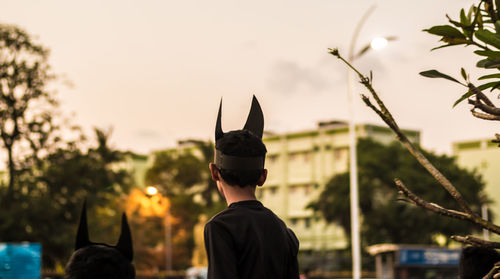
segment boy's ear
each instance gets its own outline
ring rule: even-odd
[[[267,173],[268,173],[267,169],[263,169],[262,173],[257,182],[257,186],[262,186],[265,182],[267,178]]]
[[[215,181],[219,181],[220,179],[220,174],[214,163],[210,163],[209,166],[212,180]]]

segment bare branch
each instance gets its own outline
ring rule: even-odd
[[[330,53],[340,59],[356,72],[360,78],[360,82],[368,89],[377,102],[379,109],[372,103],[366,95],[361,96],[366,105],[376,112],[379,116],[391,129],[396,135],[398,139],[412,155],[441,185],[453,198],[459,205],[463,212],[444,208],[436,204],[430,203],[413,194],[400,180],[396,179],[396,184],[399,189],[401,194],[405,196],[419,206],[436,213],[458,219],[466,220],[490,231],[500,234],[500,227],[487,220],[482,219],[477,213],[473,212],[468,204],[461,194],[454,186],[422,153],[419,149],[414,146],[406,136],[399,128],[391,114],[377,94],[371,84],[371,80],[363,75],[339,54],[338,49],[333,49]],[[477,96],[477,103],[481,103],[481,99],[487,105],[492,103],[482,92],[473,85],[469,84],[469,88],[475,92]],[[473,114],[485,115],[473,111]],[[500,143],[500,134],[497,139]]]
[[[490,279],[499,278],[498,276],[498,272],[500,269],[500,262],[497,262],[493,267],[482,279]]]
[[[488,97],[480,90],[474,85],[471,83],[470,83],[467,85],[470,90],[476,95],[478,99],[483,101],[486,105],[490,106],[495,107],[494,105]]]
[[[473,109],[472,108],[471,112],[474,117],[486,120],[500,121],[500,116],[493,115],[484,113],[477,112]]]
[[[477,215],[444,208],[441,206],[434,203],[430,203],[416,195],[408,189],[400,179],[396,178],[394,181],[399,191],[399,193],[406,197],[412,201],[417,205],[425,209],[441,215],[467,221],[493,232],[500,234],[500,227],[488,221],[483,219]],[[471,239],[477,239],[472,237]]]
[[[458,219],[470,221],[471,219],[470,214],[465,213],[458,211],[447,209],[437,204],[428,202],[416,195],[407,188],[401,180],[397,178],[394,180],[400,193],[412,201],[414,204],[423,208],[441,215],[450,217]]]
[[[396,135],[398,139],[418,161],[449,193],[466,213],[473,215],[478,215],[473,213],[470,207],[463,197],[446,177],[436,168],[428,160],[408,139],[399,128],[388,109],[386,107],[373,88],[369,78],[364,76],[354,67],[340,55],[338,49],[334,49],[329,52],[340,59],[356,72],[360,78],[360,82],[368,89],[379,105],[380,109],[378,109],[372,104],[366,96],[363,96],[363,101],[379,115],[382,119],[393,131]]]
[[[500,116],[500,108],[496,108],[498,107],[488,105],[481,102],[479,98],[476,100],[477,101],[473,103],[475,108],[478,108],[484,112],[497,116]]]
[[[489,241],[481,239],[471,235],[463,236],[454,235],[450,238],[458,242],[465,243],[463,244],[468,244],[481,247],[490,248],[500,249],[500,242]]]

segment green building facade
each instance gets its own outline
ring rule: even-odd
[[[330,179],[336,174],[348,171],[349,153],[349,140],[348,123],[337,121],[319,123],[315,130],[288,133],[276,135],[265,134],[263,140],[266,145],[268,152],[266,160],[266,167],[268,171],[268,177],[264,186],[257,189],[257,195],[266,207],[271,209],[293,229],[300,241],[300,249],[303,254],[310,255],[318,253],[324,254],[335,250],[341,250],[348,247],[347,239],[340,226],[333,224],[326,224],[322,217],[306,207],[309,203],[316,199]],[[388,128],[369,124],[356,125],[356,137],[369,137],[383,143],[389,143],[395,140],[394,134]],[[404,131],[413,142],[420,143],[420,133],[416,131]],[[350,211],[344,213],[349,215]]]
[[[483,140],[464,141],[453,143],[453,153],[457,158],[457,163],[461,166],[471,170],[475,169],[482,177],[485,184],[485,191],[491,202],[488,207],[493,216],[487,217],[497,223],[500,216],[500,188],[500,149],[496,143],[491,142],[491,139],[481,139]],[[495,235],[492,239],[500,240],[500,236]]]

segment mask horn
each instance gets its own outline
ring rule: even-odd
[[[75,251],[79,249],[87,246],[91,244],[89,239],[88,230],[87,220],[86,207],[86,201],[84,201],[82,210],[80,218],[80,221],[77,233],[75,245]]]
[[[250,111],[245,125],[243,129],[251,131],[254,135],[260,138],[263,136],[264,122],[263,114],[259,103],[257,99],[254,94],[252,101],[252,103]]]
[[[221,119],[222,103],[222,99],[221,97],[220,105],[219,107],[217,119],[215,133],[215,139],[216,141],[224,136],[224,133],[221,126]]]
[[[122,216],[122,220],[121,231],[118,243],[117,242],[116,248],[130,261],[134,260],[133,259],[133,247],[131,233],[127,220],[125,213]]]

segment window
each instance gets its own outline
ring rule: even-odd
[[[341,160],[347,156],[348,151],[347,147],[343,148],[335,148],[334,151],[334,159],[337,160]]]
[[[270,190],[272,195],[276,194],[278,189],[277,187],[272,187]]]
[[[304,187],[304,191],[305,195],[309,195],[312,191],[313,187],[313,185],[305,185]]]
[[[304,220],[305,224],[305,228],[310,228],[311,223],[310,220],[311,222],[310,218],[305,218]]]
[[[278,155],[276,154],[272,154],[274,155],[268,155],[266,159],[267,160],[271,163],[275,163],[278,159]]]
[[[310,162],[312,155],[311,157],[311,152],[305,152],[303,153],[304,155],[304,162]]]

